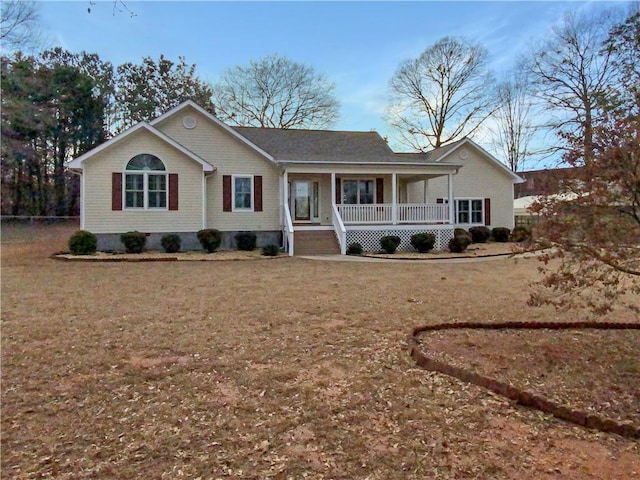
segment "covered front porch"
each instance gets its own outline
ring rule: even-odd
[[[452,234],[455,217],[454,206],[454,176],[457,172],[457,165],[438,165],[430,168],[407,166],[394,170],[386,166],[376,170],[356,171],[352,168],[327,172],[310,169],[285,169],[281,176],[284,246],[291,256],[294,252],[294,230],[333,230],[340,248],[340,253],[344,254],[348,245],[356,241],[365,247],[379,248],[379,236],[396,234],[402,238],[401,249],[408,246],[412,233],[433,232],[439,240],[437,246],[448,240]],[[429,197],[428,187],[430,178],[447,176],[448,192],[447,198],[434,199]]]

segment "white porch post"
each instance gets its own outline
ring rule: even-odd
[[[335,205],[336,193],[336,175],[335,173],[331,173],[331,199],[332,205]]]
[[[423,203],[427,204],[428,181],[426,177],[423,181]]]
[[[393,172],[392,177],[392,222],[394,225],[398,223],[397,206],[397,174]]]
[[[282,176],[282,210],[284,213],[284,206],[287,205],[288,201],[288,173],[286,169],[285,169]]]
[[[455,224],[455,206],[454,193],[453,174],[449,173],[448,176],[448,194],[449,216],[449,224]]]

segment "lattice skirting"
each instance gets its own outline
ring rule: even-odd
[[[395,229],[373,230],[347,230],[346,235],[346,240],[347,246],[352,243],[356,242],[360,244],[365,251],[381,251],[380,238],[384,236],[393,235],[400,237],[401,241],[397,251],[415,251],[410,242],[411,235],[418,233],[431,233],[435,235],[436,239],[434,250],[439,251],[443,251],[447,249],[448,243],[454,236],[454,232],[452,228],[445,228],[430,227],[419,229]]]

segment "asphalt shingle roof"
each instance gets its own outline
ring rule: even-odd
[[[384,139],[376,132],[359,132],[316,130],[283,129],[246,127],[231,127],[237,132],[268,153],[277,161],[322,162],[360,162],[383,163],[412,162],[419,163],[429,162],[428,155],[423,153],[402,154],[394,153],[389,147]]]

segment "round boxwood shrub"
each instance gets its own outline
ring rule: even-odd
[[[491,232],[491,236],[493,237],[494,241],[503,243],[509,241],[510,231],[510,229],[505,227],[494,227]]]
[[[411,245],[417,250],[421,253],[425,253],[433,249],[435,245],[436,238],[434,234],[428,233],[419,233],[411,236],[410,241]]]
[[[265,256],[276,256],[279,254],[280,248],[278,245],[272,244],[271,244],[264,246],[262,249],[262,255]]]
[[[476,226],[469,228],[469,232],[471,235],[473,243],[486,243],[491,236],[491,231],[488,227],[484,226]]]
[[[463,228],[455,228],[454,231],[454,237],[459,236],[464,236],[468,238],[469,239],[469,243],[472,243],[472,237],[470,233],[466,230]]]
[[[70,252],[74,255],[88,255],[96,253],[97,245],[97,240],[95,235],[88,231],[80,230],[76,232],[69,238],[68,245]]]
[[[235,238],[238,250],[247,251],[253,251],[256,247],[257,241],[257,237],[255,233],[251,232],[240,232],[235,235],[234,239]]]
[[[145,233],[140,232],[136,231],[132,231],[121,234],[120,239],[125,248],[126,253],[141,253],[144,249],[146,242],[147,237]]]
[[[220,246],[222,239],[220,232],[216,229],[203,229],[197,232],[197,238],[204,250],[208,252],[208,253],[212,253]]]
[[[522,242],[529,241],[532,236],[531,230],[525,226],[520,225],[515,227],[512,231],[510,237],[510,241],[515,242]]]
[[[464,252],[471,243],[470,235],[457,235],[449,241],[448,246],[450,252],[455,253],[460,253]]]
[[[349,255],[360,255],[364,252],[363,248],[361,244],[357,242],[352,242],[354,243],[349,244],[346,250],[346,254]]]
[[[180,251],[181,247],[181,239],[179,235],[175,234],[167,234],[162,236],[161,241],[161,245],[166,253],[175,253]]]
[[[391,254],[395,252],[399,245],[400,245],[401,241],[400,237],[391,235],[381,237],[380,242],[382,248],[386,253]]]

